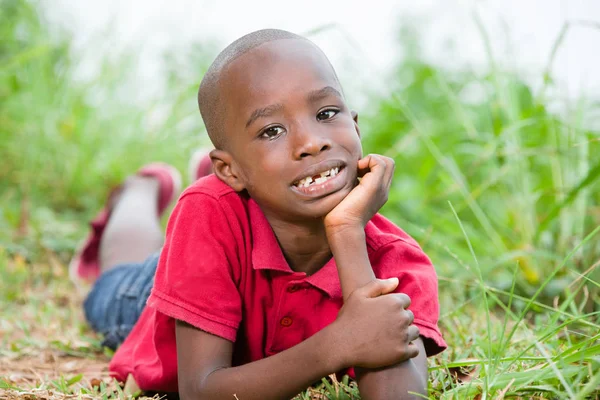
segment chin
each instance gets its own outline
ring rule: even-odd
[[[323,218],[337,206],[341,203],[344,198],[349,194],[352,188],[345,188],[341,190],[325,197],[310,205],[306,209],[307,217],[312,218]]]

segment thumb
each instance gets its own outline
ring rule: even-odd
[[[365,297],[370,298],[378,297],[378,296],[390,293],[395,290],[399,283],[398,277],[393,277],[386,279],[377,279],[368,283],[364,288],[364,293]]]

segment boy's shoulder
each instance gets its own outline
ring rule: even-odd
[[[183,191],[179,199],[194,203],[208,201],[223,208],[226,203],[225,209],[236,210],[235,214],[240,212],[249,213],[248,205],[249,197],[237,192],[221,180],[216,175],[211,174],[196,181]],[[391,221],[380,214],[376,214],[369,222],[365,228],[366,240],[369,251],[376,252],[389,245],[396,245],[407,246],[419,251],[422,251],[417,242],[403,230]]]
[[[220,180],[216,175],[211,174],[196,181],[182,192],[171,216],[171,219],[181,219],[193,224],[200,218],[210,224],[223,224],[230,227],[235,226],[247,228],[245,223],[252,214],[257,206],[253,204],[249,196],[244,192],[237,192],[225,183]]]
[[[386,246],[393,244],[399,244],[415,248],[417,250],[422,251],[415,239],[414,239],[394,223],[378,213],[372,218],[366,226],[365,229],[366,242],[368,247],[371,251],[376,252]]]
[[[223,182],[214,174],[209,175],[197,180],[184,190],[180,196],[180,200],[191,195],[198,194],[204,194],[217,200],[221,200],[225,196],[233,194],[239,197],[240,195],[229,186]]]
[[[367,225],[365,229],[367,240],[367,244],[372,250],[376,250],[393,242],[397,241],[401,241],[408,245],[420,249],[419,245],[412,237],[391,221],[380,214],[376,214]],[[243,194],[237,192],[213,174],[211,174],[196,181],[183,191],[180,197],[180,200],[186,197],[206,198],[203,196],[194,196],[197,195],[204,195],[215,200],[220,201],[242,203],[246,203],[249,198]]]

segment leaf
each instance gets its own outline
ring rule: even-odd
[[[479,372],[479,368],[475,365],[469,365],[465,366],[453,367],[448,368],[450,375],[456,383],[464,383],[469,382],[478,376]]]
[[[66,381],[66,385],[68,386],[72,386],[74,384],[78,382],[83,378],[83,374],[78,374]]]
[[[572,202],[580,191],[600,178],[600,162],[590,170],[587,175],[578,185],[571,189],[564,200],[553,207],[544,220],[539,225],[535,235],[534,241],[538,240],[541,233],[545,231],[549,224],[559,215],[561,210]]]

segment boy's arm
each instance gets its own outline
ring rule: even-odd
[[[400,399],[416,397],[421,398],[408,392],[426,394],[428,378],[426,355],[422,340],[420,338],[412,342],[409,346],[415,346],[418,350],[418,355],[414,358],[408,359],[394,366],[381,369],[372,370],[360,368],[355,368],[356,375],[361,395],[364,400],[379,399]],[[375,279],[367,253],[364,229],[359,227],[344,226],[342,230],[332,231],[328,235],[329,244],[336,261],[344,298],[345,299],[357,288]]]
[[[395,294],[381,295],[393,292],[399,282],[396,278],[384,280],[374,280],[354,291],[348,298],[336,320],[331,324],[296,346],[269,357],[240,366],[232,367],[233,344],[229,340],[212,335],[179,321],[176,326],[179,391],[183,399],[233,399],[237,398],[241,400],[290,398],[328,374],[356,365],[374,368],[393,364],[416,355],[416,348],[398,345],[407,334],[413,340],[418,338],[418,331],[409,331],[401,328],[408,325],[408,316],[401,310],[408,305],[407,296]]]
[[[267,358],[237,367],[231,367],[233,343],[225,339],[205,332],[179,321],[176,326],[179,390],[182,399],[258,399],[279,399],[292,397],[323,377],[337,370],[341,363],[336,358],[336,354],[332,353],[332,340],[329,330],[324,329],[306,340],[287,350]]]
[[[359,160],[358,169],[363,172],[363,177],[359,185],[333,210],[326,216],[325,221],[329,245],[337,265],[344,301],[358,288],[375,279],[368,255],[364,230],[366,224],[386,201],[394,168],[393,160],[383,156],[371,155]],[[362,399],[385,399],[420,398],[417,394],[425,394],[428,380],[425,350],[421,338],[411,342],[407,336],[403,343],[418,349],[418,355],[414,358],[408,358],[393,366],[380,369],[370,369],[356,368],[357,379]],[[409,392],[418,393],[413,396]]]
[[[425,350],[422,340],[420,338],[412,342],[419,348],[419,354],[415,357],[400,363],[394,366],[381,369],[368,370],[364,369],[355,369],[362,399],[368,400],[375,399],[399,399],[414,398],[423,399],[421,395],[427,395],[427,362]]]

